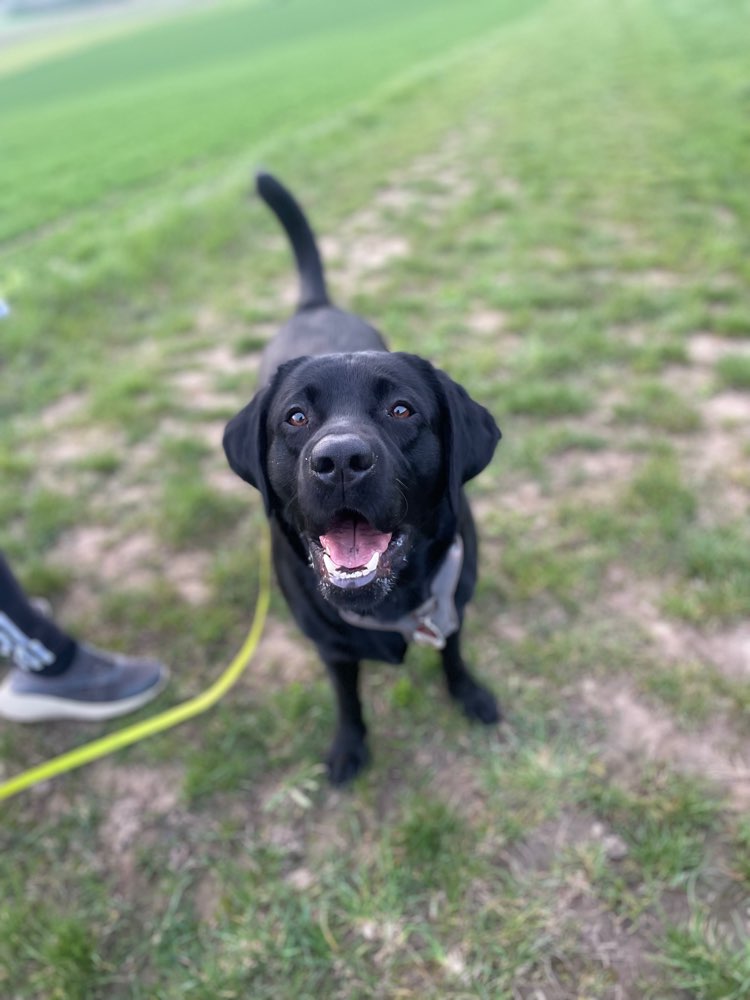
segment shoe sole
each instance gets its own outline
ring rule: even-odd
[[[64,698],[45,695],[19,695],[11,690],[9,680],[0,687],[0,717],[13,722],[28,723],[59,720],[94,721],[105,721],[134,711],[154,698],[164,689],[168,680],[168,673],[166,670],[155,684],[136,695],[113,702],[83,702]]]

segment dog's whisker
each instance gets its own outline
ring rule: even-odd
[[[400,513],[399,520],[404,521],[408,518],[409,506],[407,495],[407,486],[400,479],[396,478],[395,483],[400,497],[403,503],[403,509]]]

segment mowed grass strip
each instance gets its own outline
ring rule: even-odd
[[[227,5],[177,21],[145,27],[140,32],[57,57],[0,79],[0,121],[5,142],[0,177],[0,240],[25,233],[60,216],[145,183],[158,186],[164,175],[249,152],[270,135],[291,135],[320,118],[343,110],[394,76],[483,35],[530,9],[518,0],[474,0],[460,8],[443,0],[407,0],[403,3],[356,0],[343,6],[333,0],[292,0],[287,6],[269,2]]]

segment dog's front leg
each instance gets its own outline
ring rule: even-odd
[[[342,785],[350,781],[359,773],[369,760],[369,754],[365,740],[367,732],[358,691],[359,671],[359,664],[356,660],[326,661],[326,666],[333,684],[337,699],[338,715],[337,729],[326,760],[329,778],[333,785]]]
[[[447,637],[446,645],[441,654],[444,673],[449,693],[462,707],[467,717],[487,725],[499,722],[501,715],[497,700],[490,690],[479,683],[470,672],[463,661],[460,650],[460,630]]]

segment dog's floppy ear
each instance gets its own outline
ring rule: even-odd
[[[230,467],[237,475],[260,491],[267,515],[271,513],[271,497],[266,464],[267,446],[266,421],[268,406],[269,389],[266,387],[256,394],[250,402],[230,420],[225,429],[223,437],[223,446]]]
[[[501,436],[501,432],[490,412],[470,397],[464,388],[440,370],[436,369],[443,407],[443,430],[444,452],[448,465],[447,474],[449,498],[454,513],[459,513],[460,493],[463,484],[479,474],[490,462]]]
[[[223,447],[231,469],[244,480],[259,490],[263,499],[266,514],[270,516],[273,505],[273,494],[267,471],[267,420],[269,409],[278,389],[285,377],[305,359],[301,357],[282,364],[276,369],[267,385],[260,389],[248,404],[228,422],[223,435]]]

